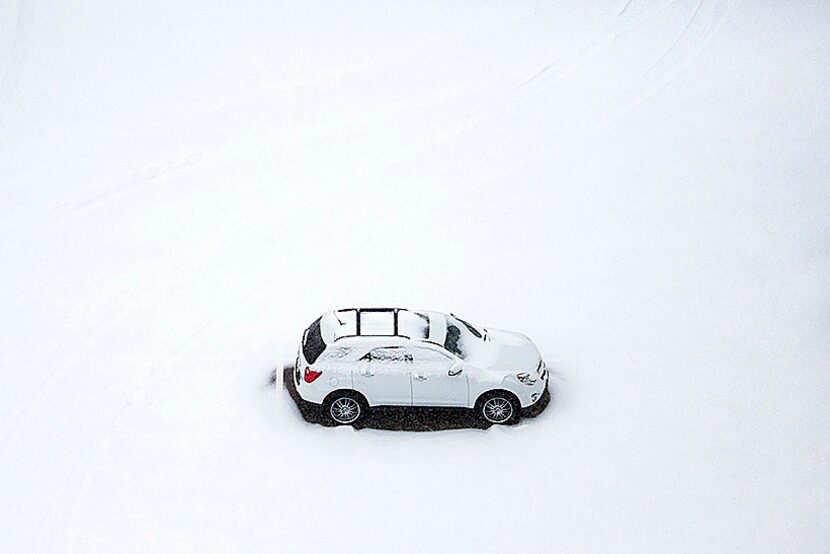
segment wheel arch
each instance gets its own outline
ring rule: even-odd
[[[354,397],[366,407],[371,406],[363,393],[351,388],[339,388],[328,393],[324,398],[322,404],[323,406],[327,406],[337,395],[349,396]]]
[[[521,402],[518,396],[514,393],[508,389],[499,387],[488,389],[480,393],[473,404],[473,408],[477,410],[480,408],[481,403],[485,397],[494,393],[500,394],[504,394],[510,396],[515,402],[519,409],[521,409]]]

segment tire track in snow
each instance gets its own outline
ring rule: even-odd
[[[676,39],[652,66],[647,72],[647,74],[656,66],[660,64],[677,46],[684,38],[688,32],[694,21],[697,17],[701,10],[701,8],[706,0],[699,0],[690,18]]]
[[[624,4],[619,10],[617,14],[617,16],[623,16],[630,6],[633,0],[626,0]]]
[[[682,26],[668,48],[660,53],[633,83],[621,89],[609,88],[606,99],[594,111],[596,115],[585,121],[576,130],[574,143],[594,130],[625,115],[655,93],[692,62],[695,56],[709,44],[731,9],[732,3],[700,1],[696,3],[691,15]],[[623,22],[613,24],[587,45],[572,59],[559,63],[559,60],[546,65],[535,73],[527,80],[505,94],[502,105],[496,106],[494,101],[489,107],[492,111],[485,113],[486,107],[469,118],[475,120],[470,127],[480,125],[511,108],[521,109],[523,105],[530,104],[529,98],[536,98],[556,86],[563,83],[617,42],[618,38],[634,31],[637,26],[645,24],[650,17],[661,14],[668,9],[678,7],[670,0],[625,18]],[[700,24],[703,11],[709,15],[704,24]],[[461,129],[459,134],[470,129]]]
[[[459,35],[448,36],[437,43],[411,51],[403,58],[389,58],[379,62],[373,61],[352,67],[320,72],[278,85],[271,83],[260,86],[253,93],[222,100],[200,111],[198,115],[201,119],[225,112],[232,106],[247,106],[252,99],[273,99],[274,90],[280,93],[301,90],[306,87],[327,83],[372,70],[387,70],[398,68],[407,61],[417,62],[424,54],[450,48],[460,41],[474,39],[480,35],[517,24],[554,8],[553,4],[543,2],[536,8],[512,16],[506,19],[494,18],[475,20]],[[120,184],[91,193],[78,200],[70,200],[17,222],[0,233],[0,254],[17,243],[25,240],[28,233],[57,228],[61,219],[125,193],[157,183],[160,176],[171,173],[177,169],[198,163],[250,138],[245,137],[233,141],[225,142],[213,148],[204,149],[136,171],[133,177]],[[156,118],[155,123],[164,133],[168,118]],[[91,156],[108,145],[91,148],[87,154]],[[344,128],[353,122],[343,122]]]
[[[628,99],[615,105],[607,104],[613,114],[611,120],[616,120],[631,112],[666,86],[685,69],[708,47],[731,12],[734,5],[734,0],[721,1],[699,0],[691,16],[676,39],[649,68],[645,71],[636,84],[627,89]]]
[[[480,108],[465,117],[461,124],[440,134],[427,143],[417,144],[406,154],[390,161],[385,165],[384,170],[426,154],[451,141],[471,132],[494,119],[502,117],[511,109],[527,104],[528,97],[536,97],[557,83],[563,82],[566,78],[587,64],[592,57],[597,55],[615,42],[617,36],[629,32],[643,20],[672,6],[675,0],[667,0],[656,4],[649,9],[624,18],[620,21],[616,18],[585,45],[572,58],[565,60],[555,59],[533,73],[521,83],[511,88]]]
[[[559,60],[557,59],[545,65],[540,69],[534,73],[520,84],[512,90],[517,91],[523,88],[538,78],[542,77],[544,75],[550,70],[557,66]]]
[[[624,98],[613,98],[606,100],[598,112],[605,115],[592,122],[587,122],[573,141],[575,143],[593,131],[622,116],[657,91],[650,91],[643,81],[649,73],[661,75],[673,69],[672,76],[680,72],[691,60],[681,66],[668,65],[660,74],[654,69],[672,59],[671,53],[690,40],[695,43],[702,41],[701,50],[712,38],[728,14],[732,4],[713,3],[709,20],[716,14],[714,25],[704,25],[702,32],[692,36],[689,31],[696,27],[707,0],[702,0],[696,4],[691,16],[681,28],[668,49],[662,52],[631,87],[623,89],[618,93]],[[676,4],[670,1],[654,5],[651,9],[633,15],[624,23],[612,25],[586,46],[573,58],[563,63],[557,60],[544,66],[519,85],[504,95],[505,102],[499,106],[499,112],[504,112],[511,106],[517,106],[525,103],[526,99],[521,93],[526,89],[526,94],[534,96],[542,93],[555,82],[560,82],[589,62],[590,57],[597,55],[615,42],[618,36],[631,31],[634,26],[640,24],[642,19],[660,13]],[[496,116],[484,107],[468,117],[468,122],[439,138],[399,159],[389,162],[383,170],[418,157],[438,148],[446,143],[480,127]],[[514,161],[513,169],[527,165],[547,153],[536,155],[530,153]],[[474,193],[485,185],[481,184],[448,196],[447,200],[457,200]],[[536,90],[530,85],[535,81],[539,82]],[[663,87],[670,79],[660,81]],[[495,101],[488,106],[494,107]]]
[[[8,251],[18,245],[32,238],[29,233],[47,232],[56,230],[65,223],[67,217],[97,204],[152,184],[176,171],[198,162],[200,153],[195,153],[180,159],[166,162],[135,172],[133,176],[124,180],[112,187],[87,195],[76,201],[65,201],[43,212],[36,213],[17,222],[12,226],[4,230],[0,237],[0,255]],[[10,239],[17,238],[16,242]]]
[[[598,54],[615,41],[618,35],[628,32],[644,18],[659,12],[672,5],[674,0],[666,0],[646,10],[624,18],[617,17],[600,31],[571,57],[567,59],[557,58],[545,64],[518,84],[510,88],[464,118],[464,122],[451,132],[447,132],[429,144],[423,145],[413,152],[407,159],[426,152],[481,125],[486,122],[502,115],[510,108],[526,103],[527,99],[524,95],[536,96],[557,83],[564,81],[569,75],[583,67],[591,57]]]
[[[230,147],[246,139],[237,137],[214,145],[185,152],[178,156],[140,166],[128,177],[117,179],[115,183],[105,183],[103,187],[37,212],[3,229],[0,235],[0,255],[14,245],[13,238],[22,243],[28,238],[27,233],[57,228],[67,217],[85,209],[127,193],[153,184],[163,177],[203,161],[215,158]],[[206,120],[210,121],[234,107],[246,106],[253,100],[263,101],[273,98],[274,91],[281,93],[294,90],[301,85],[276,87],[265,84],[248,94],[230,101],[223,100],[172,123],[169,118],[159,117],[149,119],[141,127],[132,129],[121,135],[122,147],[129,149],[136,143],[152,142],[155,136],[168,134],[171,128],[188,125],[194,127]],[[101,152],[112,147],[111,142],[103,145],[91,145],[81,152],[82,166],[95,166],[95,158],[103,156]],[[315,82],[323,77],[315,75],[309,82]],[[25,180],[29,175],[23,174],[18,178]],[[336,75],[345,75],[350,72],[343,72]]]
[[[618,36],[629,32],[645,18],[660,12],[673,5],[673,0],[665,0],[644,11],[638,12],[630,16],[622,17],[623,13],[619,14],[592,39],[573,56],[567,60],[556,59],[545,65],[520,84],[510,89],[505,95],[506,103],[515,102],[511,98],[533,80],[545,81],[539,83],[541,88],[548,88],[554,83],[562,81],[567,76],[583,67],[592,57],[599,54],[616,40]],[[556,71],[548,71],[555,67]]]
[[[542,3],[539,7],[527,12],[516,15],[507,21],[500,19],[474,19],[460,36],[451,36],[438,43],[409,52],[405,58],[389,58],[379,62],[373,60],[366,63],[336,70],[320,72],[302,76],[289,83],[274,84],[270,83],[260,86],[252,93],[241,98],[237,96],[217,102],[199,113],[199,117],[225,112],[230,107],[248,105],[251,99],[271,98],[275,90],[282,93],[299,90],[312,85],[327,83],[372,69],[397,68],[407,60],[417,61],[424,53],[438,51],[450,47],[460,40],[522,21],[551,9],[552,5],[548,3]],[[123,184],[91,194],[76,202],[68,201],[18,222],[0,233],[0,254],[6,249],[11,235],[29,230],[42,228],[43,219],[54,220],[126,192],[143,187],[156,180],[163,173],[181,166],[188,165],[206,159],[234,143],[233,141],[170,161],[163,162],[153,167],[138,170],[134,178]],[[168,123],[167,117],[159,117],[154,120],[154,124],[161,127]],[[99,149],[109,146],[95,146],[88,154],[96,154]]]
[[[243,135],[211,147],[191,152],[178,158],[162,162],[137,171],[132,176],[102,190],[85,195],[77,200],[68,200],[44,212],[33,215],[17,223],[0,234],[0,255],[28,238],[27,232],[47,232],[56,230],[72,217],[81,214],[86,210],[115,199],[122,195],[161,184],[163,177],[169,177],[177,172],[207,161],[213,162],[234,154],[240,147],[270,140],[272,135],[262,137]],[[435,103],[434,96],[408,101],[404,106],[396,104],[386,105],[372,113],[338,118],[326,122],[322,129],[316,123],[302,126],[294,131],[291,139],[294,146],[301,142],[315,140],[317,135],[323,132],[327,135],[403,111],[415,111]],[[209,112],[200,112],[199,118],[209,118],[226,110],[229,105],[244,105],[244,100],[238,100],[232,103],[221,103]],[[341,78],[349,72],[331,74],[336,78]],[[245,98],[264,99],[256,95]],[[16,242],[9,239],[17,233]],[[445,101],[453,96],[442,96]]]

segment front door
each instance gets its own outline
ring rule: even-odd
[[[354,389],[362,393],[366,398],[370,405],[398,405],[407,406],[412,404],[412,396],[410,376],[410,370],[412,363],[412,356],[403,347],[379,347],[370,351],[358,360],[352,372],[352,377]]]
[[[469,392],[468,377],[462,368],[461,363],[442,353],[422,347],[408,349],[412,357],[412,391],[413,405],[420,406],[468,406],[468,396]]]

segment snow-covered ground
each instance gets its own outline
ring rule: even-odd
[[[826,552],[830,546],[830,5],[826,2],[538,2],[83,2],[0,0],[0,551],[5,552],[449,552]],[[291,361],[302,329],[326,309],[360,305],[399,305],[455,312],[478,324],[520,331],[534,338],[554,373],[554,398],[545,413],[516,427],[416,433],[317,427],[303,421],[282,385],[269,385],[271,371]]]

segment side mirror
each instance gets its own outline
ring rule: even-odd
[[[359,359],[358,361],[371,361],[372,359],[372,355],[371,351],[369,352],[368,352],[360,358]]]
[[[448,376],[453,377],[459,375],[464,371],[461,367],[452,367],[448,372]]]

